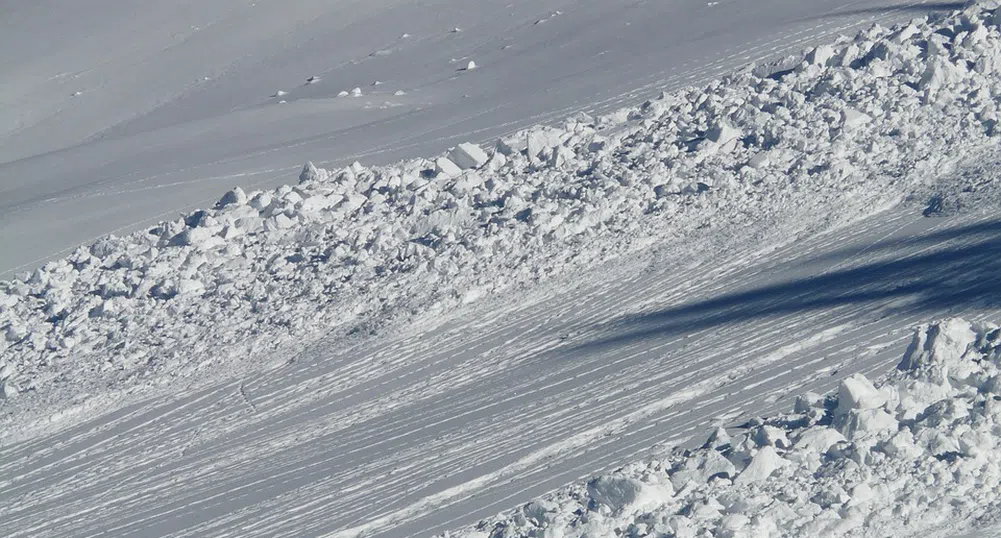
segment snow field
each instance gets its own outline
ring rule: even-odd
[[[855,194],[878,204],[905,194],[960,159],[992,144],[997,121],[1001,48],[998,11],[974,5],[960,13],[887,29],[879,26],[798,57],[787,72],[751,69],[700,88],[689,88],[597,119],[580,113],[556,128],[535,128],[504,139],[488,150],[464,143],[436,159],[419,159],[374,169],[357,164],[333,172],[306,164],[297,185],[247,193],[234,188],[216,206],[126,237],[108,237],[0,287],[5,442],[29,433],[52,413],[114,391],[144,391],[185,377],[192,383],[209,371],[332,331],[355,332],[397,319],[427,320],[454,307],[605,260],[716,222],[751,222],[805,190],[819,207]],[[873,210],[863,199],[858,212]]]
[[[506,538],[530,536],[577,537],[620,536],[735,537],[816,536],[930,536],[939,527],[954,531],[991,518],[1001,491],[1001,469],[995,456],[1001,447],[1001,328],[993,324],[969,322],[954,318],[919,327],[899,367],[876,387],[860,373],[842,380],[837,393],[823,397],[809,392],[798,398],[793,412],[764,420],[754,419],[732,438],[724,428],[714,432],[702,447],[627,465],[611,473],[565,488],[506,513],[444,536]]]

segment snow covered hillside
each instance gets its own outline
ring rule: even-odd
[[[825,398],[810,392],[796,399],[794,413],[749,421],[733,439],[723,428],[717,429],[700,449],[668,454],[562,490],[449,537],[586,536],[768,537],[789,536],[951,536],[962,526],[998,522],[1001,493],[1001,469],[997,456],[1001,443],[1001,327],[953,319],[918,328],[902,362],[878,389],[860,373],[842,379],[837,392]]]
[[[604,115],[574,114],[557,124],[529,128],[483,146],[461,142],[443,154],[385,166],[303,167],[297,185],[264,190],[234,188],[210,207],[119,237],[107,237],[0,286],[0,515],[6,536],[426,536],[469,525],[460,534],[526,535],[624,532],[636,535],[715,530],[735,536],[776,532],[805,537],[832,529],[880,535],[895,515],[913,514],[902,533],[949,532],[992,521],[997,462],[992,459],[995,320],[1001,320],[1001,223],[997,126],[1001,87],[1001,10],[981,4],[894,27],[875,26],[773,64],[750,68]],[[879,378],[899,360],[918,325],[957,315],[965,319],[921,329],[928,355],[909,353],[904,368],[877,391],[854,374]],[[663,452],[718,427],[746,424],[748,435],[687,456]],[[917,461],[938,471],[926,497],[904,498],[927,475],[898,472]],[[796,393],[839,389],[838,399],[804,399],[793,416],[752,420],[791,409]],[[934,494],[957,483],[982,495],[975,508]],[[567,489],[565,485],[652,455],[655,459]],[[765,497],[786,505],[754,519]],[[479,61],[457,77],[487,72],[490,63]],[[492,517],[553,490],[546,500]],[[802,440],[810,435],[838,441],[823,447]],[[795,469],[820,469],[813,482]],[[951,402],[928,411],[931,396]],[[701,458],[727,471],[709,473]]]
[[[605,111],[651,97],[661,90],[707,81],[750,61],[805,47],[871,21],[894,21],[921,14],[925,3],[890,0],[873,5],[852,0],[755,0],[642,2],[634,0],[514,0],[502,2],[371,0],[174,0],[152,3],[139,0],[94,0],[83,3],[64,0],[0,1],[0,201],[0,279],[66,255],[75,246],[111,232],[125,233],[209,204],[229,188],[273,188],[294,179],[296,166],[310,159],[332,159],[337,167],[359,160],[373,165],[435,154],[458,142],[489,140],[539,122],[556,121],[580,109]],[[479,68],[464,71],[473,60]]]

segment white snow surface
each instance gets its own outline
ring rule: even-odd
[[[357,160],[377,164],[430,155],[462,142],[483,142],[541,122],[554,122],[580,109],[607,111],[652,97],[660,90],[710,80],[753,60],[784,54],[874,21],[900,21],[938,5],[896,0],[868,6],[856,0],[773,0],[735,1],[711,7],[700,1],[642,2],[631,0],[516,0],[500,2],[377,0],[175,0],[153,3],[130,0],[95,0],[84,3],[64,0],[0,1],[0,256],[0,279],[67,255],[74,247],[110,233],[124,234],[212,203],[219,193],[238,185],[246,190],[276,187],[294,178],[294,169],[307,160],[330,159],[327,167],[340,167]],[[479,68],[465,71],[474,59]]]
[[[996,129],[1001,63],[1001,20],[993,6],[973,5],[962,12],[890,28],[878,26],[788,59],[779,67],[763,65],[603,116],[575,115],[556,126],[531,128],[479,149],[463,144],[442,155],[388,166],[303,167],[298,185],[259,191],[231,190],[213,207],[122,237],[108,237],[0,286],[2,425],[0,519],[8,536],[137,535],[425,535],[477,519],[648,451],[652,443],[674,444],[777,402],[794,387],[838,389],[837,399],[803,398],[795,416],[758,421],[735,441],[720,431],[709,449],[635,465],[459,533],[565,533],[651,532],[658,523],[746,536],[753,532],[831,533],[837,516],[845,531],[880,535],[895,512],[911,514],[906,533],[992,522],[966,506],[931,496],[864,498],[870,492],[908,493],[920,475],[901,471],[906,463],[925,462],[988,499],[994,489],[989,449],[993,437],[963,437],[990,424],[996,332],[982,320],[1001,315],[989,291],[997,286],[997,211],[969,215],[967,203],[996,194]],[[898,375],[879,388],[851,374],[879,372],[915,323],[942,316],[943,310],[969,318],[922,328]],[[748,517],[781,484],[787,511]],[[931,432],[894,452],[894,432]],[[925,218],[900,201],[909,196],[924,202],[933,193]],[[818,464],[816,482],[792,471]],[[929,393],[948,403],[928,416]]]
[[[898,369],[876,386],[859,373],[842,380],[838,392],[822,399],[811,393],[797,399],[795,412],[749,422],[733,437],[717,432],[700,449],[680,451],[625,466],[581,484],[575,484],[469,528],[441,535],[456,538],[655,536],[728,538],[876,536],[951,536],[964,527],[996,521],[998,500],[1001,495],[1001,468],[997,456],[1001,441],[1001,326],[953,318],[919,327]]]
[[[446,310],[510,288],[592,264],[717,221],[732,223],[759,221],[806,188],[810,193],[801,203],[822,207],[837,200],[841,214],[864,214],[895,200],[964,158],[992,145],[998,107],[1001,36],[992,11],[976,8],[934,25],[923,19],[891,30],[878,26],[832,45],[822,66],[811,51],[784,77],[760,77],[751,69],[702,87],[685,89],[597,119],[581,113],[557,127],[538,127],[500,140],[489,154],[463,143],[446,156],[369,169],[357,163],[331,172],[306,163],[298,185],[248,193],[234,188],[214,206],[124,237],[107,236],[0,288],[0,336],[4,338],[5,394],[31,394],[26,412],[45,416],[49,407],[35,400],[63,402],[67,391],[54,389],[70,377],[79,392],[133,391],[174,378],[201,375],[205,368],[280,347],[321,331],[348,331],[390,319]],[[4,420],[8,432],[30,424],[20,412],[6,412]],[[929,83],[929,72],[942,73],[943,82]]]

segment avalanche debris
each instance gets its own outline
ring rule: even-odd
[[[902,536],[921,535],[929,529],[970,527],[995,507],[1001,492],[1001,469],[995,456],[1001,448],[1001,383],[1001,326],[951,319],[919,327],[899,368],[876,387],[860,374],[843,380],[831,406],[810,397],[798,400],[794,414],[776,417],[724,444],[718,441],[727,435],[717,430],[704,447],[626,466],[608,475],[563,488],[530,504],[449,534],[451,538],[482,536],[505,538],[540,536],[679,536],[771,537]],[[879,413],[879,428],[860,428],[838,417],[861,416]],[[780,444],[768,441],[778,433],[788,442]],[[749,457],[737,447],[749,447]],[[762,436],[763,428],[774,432]]]
[[[1001,41],[996,12],[975,5],[950,17],[918,20],[899,28],[875,27],[785,62],[790,70],[750,69],[699,88],[688,88],[600,118],[578,115],[557,126],[537,127],[503,139],[488,151],[465,143],[446,155],[370,169],[358,164],[334,171],[306,164],[298,183],[269,191],[230,191],[217,205],[124,237],[109,236],[0,286],[0,358],[9,373],[3,382],[3,425],[11,433],[29,416],[44,418],[73,400],[60,389],[68,382],[81,391],[140,390],[168,379],[202,376],[210,366],[258,358],[267,351],[359,325],[419,315],[433,305],[439,310],[594,264],[668,238],[677,241],[710,223],[746,223],[792,204],[866,212],[935,175],[940,166],[993,145],[1001,91]],[[844,419],[859,431],[885,432],[887,419],[870,408]],[[908,454],[907,440],[897,440],[894,449]],[[714,511],[710,502],[698,510]]]

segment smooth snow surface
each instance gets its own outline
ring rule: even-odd
[[[601,116],[575,114],[559,124],[522,131],[484,147],[462,141],[436,156],[383,167],[302,167],[299,184],[271,190],[231,189],[213,206],[122,237],[108,237],[0,286],[0,501],[5,536],[425,536],[467,526],[555,490],[547,499],[485,521],[486,532],[533,535],[541,524],[572,535],[592,523],[595,536],[619,529],[639,536],[663,523],[741,536],[760,531],[812,536],[837,528],[856,533],[946,533],[998,522],[990,402],[996,389],[993,320],[1001,320],[1001,223],[997,123],[1001,82],[1001,12],[975,5],[961,13],[891,28],[878,26],[789,58]],[[793,473],[816,464],[872,467],[870,475]],[[366,88],[353,102],[392,85],[376,74],[334,89]],[[664,452],[715,431],[710,449],[687,456]],[[978,496],[976,506],[931,495],[957,483]],[[748,516],[770,494],[802,517],[777,508],[765,519]],[[895,389],[869,386],[905,355]],[[331,81],[331,73],[315,67],[296,79],[314,89]],[[477,69],[456,77],[490,74],[498,60],[477,51]],[[658,459],[564,489],[569,484],[650,456]],[[261,91],[283,98],[293,105],[292,86],[273,83]],[[912,474],[888,465],[926,463],[940,473]],[[531,24],[551,28],[567,14],[563,8]],[[460,20],[450,39],[477,34],[475,26]],[[968,319],[924,327],[908,353],[915,326],[956,317]],[[907,392],[898,384],[925,378],[933,387]],[[931,475],[927,496],[901,497]],[[910,430],[915,451],[887,439]],[[903,509],[912,516],[904,526],[882,526]],[[802,417],[753,419],[792,409]],[[807,390],[835,398],[793,397]],[[854,524],[873,513],[872,528]]]
[[[892,0],[873,5],[855,0],[765,0],[724,2],[711,7],[702,1],[643,2],[614,0],[521,0],[501,2],[370,0],[176,0],[150,3],[137,0],[5,0],[0,3],[0,245],[0,278],[8,278],[109,232],[128,232],[209,203],[228,188],[271,188],[290,181],[298,164],[323,157],[340,166],[356,160],[376,164],[437,153],[458,142],[486,140],[539,122],[557,120],[579,109],[606,110],[690,83],[706,81],[746,63],[818,42],[866,22],[904,19],[922,14],[926,3]]]

